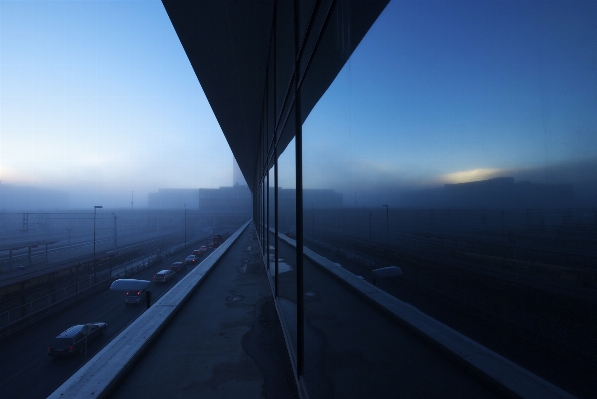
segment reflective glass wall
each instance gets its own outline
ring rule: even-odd
[[[302,225],[304,246],[352,276],[406,303],[577,397],[595,397],[597,389],[593,376],[597,360],[597,270],[597,4],[592,1],[540,2],[467,1],[391,1],[302,124],[302,192],[293,192],[297,166],[294,140],[279,157],[280,186],[275,188],[270,177],[270,198],[277,189],[279,208],[268,208],[279,216],[279,233],[295,239],[297,218]],[[371,304],[305,256],[302,270],[295,269],[296,255],[288,244],[271,237],[270,250],[279,249],[280,277],[279,295],[287,308],[283,321],[289,329],[304,328],[304,340],[291,333],[294,348],[305,353],[302,375],[312,397],[391,397],[399,392],[431,396],[425,374],[441,379],[443,387],[461,397],[476,397],[482,389],[469,381],[461,385],[459,374],[452,375],[454,367],[382,316]],[[341,1],[334,10],[336,47],[350,49],[353,8]],[[291,323],[299,306],[304,306],[303,318]],[[295,209],[296,200],[284,200],[302,195],[303,209]],[[387,268],[400,271],[389,277],[378,270]],[[303,289],[297,292],[297,275],[304,277]]]
[[[297,259],[295,246],[289,245],[288,241],[294,243],[296,239],[296,202],[295,179],[295,167],[296,163],[294,142],[293,140],[278,160],[278,187],[272,186],[270,193],[270,202],[274,202],[274,197],[277,190],[278,202],[278,232],[277,281],[273,282],[277,284],[277,294],[276,298],[280,316],[287,334],[287,340],[290,344],[292,357],[296,360],[297,354]],[[271,238],[273,243],[275,238],[274,219],[270,217]],[[272,245],[271,251],[275,251],[276,247]]]

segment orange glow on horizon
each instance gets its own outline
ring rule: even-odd
[[[476,169],[456,172],[444,175],[440,177],[440,181],[450,184],[463,183],[485,180],[501,176],[507,171],[503,169],[491,168],[480,168]]]

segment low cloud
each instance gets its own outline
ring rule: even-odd
[[[519,168],[478,168],[441,174],[436,171],[413,166],[407,166],[399,169],[385,163],[366,160],[326,162],[317,165],[313,164],[305,165],[304,188],[330,188],[343,193],[345,206],[371,206],[383,203],[399,205],[401,196],[410,193],[427,190],[440,190],[446,184],[461,183],[485,180],[498,177],[513,177],[516,182],[527,181],[538,184],[568,184],[573,186],[576,206],[597,206],[597,159],[583,159],[542,166]]]

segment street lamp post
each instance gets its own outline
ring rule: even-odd
[[[115,251],[117,248],[117,221],[118,217],[113,213],[112,212],[114,222],[113,235],[113,247]]]
[[[315,240],[315,215],[314,206],[312,203],[312,232],[313,240]]]
[[[372,225],[372,212],[369,212],[369,236],[368,234],[369,245],[371,245],[372,233],[371,235]]]
[[[103,208],[103,206],[94,206],[94,237],[93,244],[94,242],[93,262],[94,281],[94,285],[96,281],[96,217],[97,209],[99,208]]]
[[[386,208],[386,261],[389,265],[389,206],[387,205],[383,205],[381,206]]]

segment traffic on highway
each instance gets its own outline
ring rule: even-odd
[[[45,398],[52,392],[143,312],[147,309],[143,300],[128,300],[130,294],[105,289],[98,293],[20,331],[0,341],[2,355],[0,357],[0,390],[2,397],[11,398],[23,397],[32,398]],[[198,261],[173,270],[172,266],[183,261],[193,248],[189,246],[178,254],[164,259],[134,276],[135,279],[152,281],[160,271],[168,271],[171,277],[158,284],[152,284],[150,288],[152,302],[158,299],[208,255],[209,250],[201,251]]]

